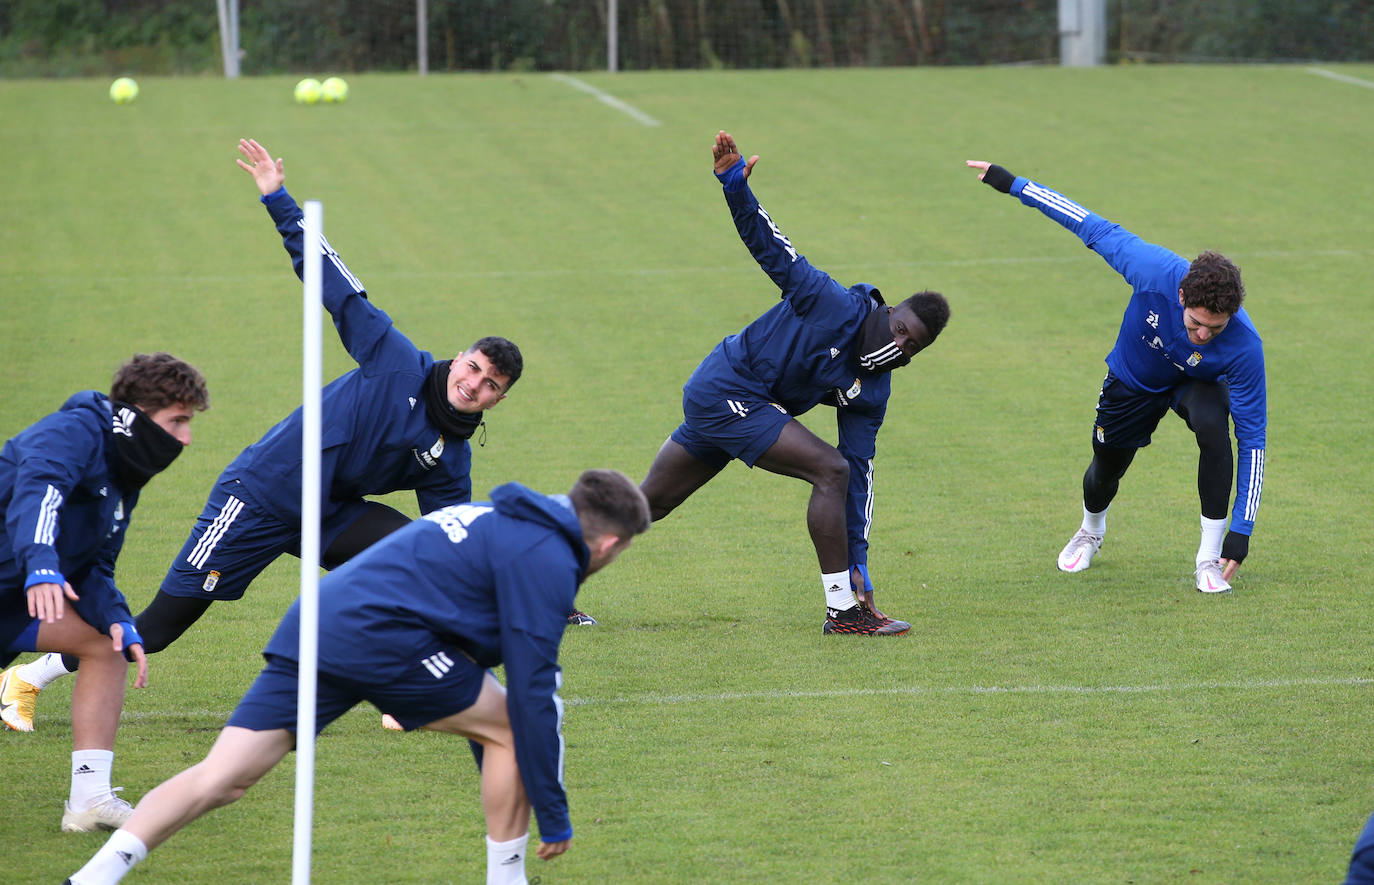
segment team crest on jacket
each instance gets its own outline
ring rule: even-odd
[[[834,391],[838,406],[848,406],[849,401],[859,396],[861,389],[861,379],[855,378],[853,385],[846,391],[835,387]]]
[[[416,449],[412,449],[413,453],[419,462],[427,469],[432,469],[438,465],[438,460],[441,456],[445,447],[444,439],[441,435],[427,452]]]
[[[1202,355],[1198,352],[1195,351],[1186,361],[1189,367],[1196,367],[1202,360]]]

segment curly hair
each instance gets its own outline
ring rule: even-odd
[[[950,309],[947,301],[941,293],[928,290],[916,293],[902,303],[910,307],[930,334],[932,343],[946,325],[950,316]]]
[[[495,336],[487,336],[476,341],[466,352],[480,351],[490,360],[495,370],[509,379],[506,386],[507,392],[516,382],[523,372],[523,358],[520,350],[514,343],[507,339]]]
[[[1212,251],[1203,251],[1190,265],[1180,284],[1184,306],[1202,308],[1218,314],[1233,315],[1240,309],[1245,294],[1239,268],[1222,254]]]
[[[148,413],[176,404],[181,404],[200,412],[209,408],[209,396],[205,379],[195,367],[165,352],[150,354],[136,354],[116,370],[111,383],[110,399],[136,406]]]

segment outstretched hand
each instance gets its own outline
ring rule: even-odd
[[[717,133],[713,149],[714,171],[718,175],[727,171],[740,161],[741,155],[737,149],[734,139],[729,133],[722,130]],[[747,162],[742,174],[746,181],[749,176],[755,164],[759,159],[759,155],[753,155]]]
[[[237,164],[252,175],[262,195],[266,196],[279,190],[284,183],[283,159],[278,157],[274,162],[269,152],[253,139],[240,139],[238,146],[240,153],[248,160],[236,159]]]
[[[983,181],[987,172],[991,165],[988,161],[980,161],[966,160],[966,166],[979,170],[978,180]]]

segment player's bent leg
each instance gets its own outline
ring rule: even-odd
[[[85,665],[78,675],[72,694],[71,711],[73,761],[71,787],[61,820],[63,832],[83,832],[118,828],[133,811],[110,784],[114,742],[125,692],[127,663],[122,653],[114,651],[111,639],[83,621],[75,611],[54,622],[40,624],[36,639],[37,649],[74,655]]]
[[[481,773],[481,797],[488,828],[488,837],[497,842],[510,841],[528,832],[530,806],[520,775],[515,753],[514,740],[508,714],[505,688],[488,672],[476,701],[465,710],[426,725],[426,729],[459,735],[480,744],[482,748]]]
[[[792,418],[784,425],[777,439],[756,462],[756,466],[777,474],[803,479],[813,486],[807,513],[808,529],[816,549],[821,570],[825,573],[848,572],[848,561],[845,507],[849,473],[848,463],[837,449],[822,440],[799,422]]]
[[[137,837],[151,850],[189,823],[209,811],[236,801],[295,746],[295,735],[285,729],[257,731],[235,726],[225,726],[205,759],[154,788],[139,802],[123,828]]]
[[[162,651],[175,641],[208,610],[212,600],[205,598],[174,596],[160,589],[147,607],[135,617],[135,625],[144,640],[144,650],[147,655]]]
[[[1055,563],[1060,571],[1075,573],[1087,570],[1102,545],[1105,535],[1105,513],[1118,491],[1120,481],[1132,462],[1138,449],[1110,447],[1094,441],[1094,456],[1083,477],[1083,523],[1061,550]]]
[[[376,501],[363,501],[360,514],[335,536],[321,555],[321,563],[324,568],[333,570],[385,537],[410,523],[411,519],[396,509]]]
[[[682,445],[670,438],[661,447],[640,487],[649,502],[652,520],[658,521],[673,511],[692,494],[720,472],[723,467],[710,464],[693,456]]]

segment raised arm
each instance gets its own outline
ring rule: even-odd
[[[1023,177],[1015,176],[1003,167],[984,161],[968,160],[965,165],[978,171],[978,179],[999,191],[1018,198],[1023,204],[1039,210],[1045,215],[1077,235],[1086,246],[1098,254],[1136,290],[1160,290],[1171,286],[1180,261],[1186,266],[1187,262],[1176,254],[1160,246],[1146,242],[1134,234],[1096,214],[1052,189]]]
[[[796,249],[754,197],[746,182],[759,158],[756,154],[746,162],[739,152],[733,139],[728,133],[722,131],[717,134],[713,149],[714,171],[720,182],[739,235],[758,264],[782,291],[782,297],[791,300],[795,309],[804,314],[811,308],[816,295],[830,286],[838,286],[827,274],[814,268]]]
[[[414,349],[399,333],[391,335],[392,323],[388,315],[370,303],[362,283],[348,268],[326,240],[322,240],[321,284],[323,304],[333,318],[342,342],[353,358],[362,366],[374,358],[381,343],[391,341],[405,349]],[[268,151],[253,139],[241,139],[238,148],[244,159],[236,159],[237,164],[252,176],[261,194],[261,200],[275,223],[298,278],[304,279],[304,221],[301,209],[284,187],[284,166],[281,158],[273,159]]]

